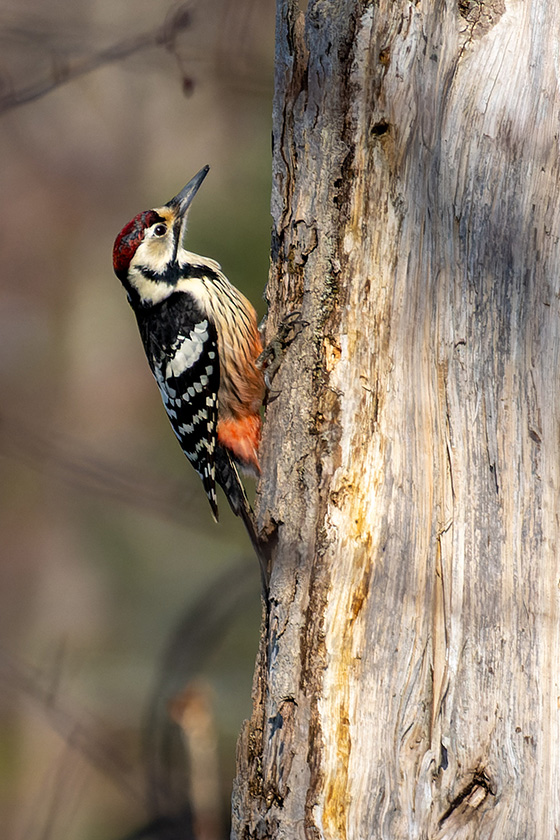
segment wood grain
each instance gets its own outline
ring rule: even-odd
[[[309,325],[289,350],[275,383],[281,394],[267,411],[258,506],[260,527],[274,546],[271,611],[257,660],[253,714],[239,740],[233,828],[235,838],[391,838],[547,840],[560,836],[559,627],[559,269],[560,7],[540,0],[481,3],[311,0],[305,15],[293,1],[279,0],[273,136],[273,260],[268,288],[270,336],[284,313],[299,307]]]

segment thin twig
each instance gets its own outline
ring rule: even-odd
[[[107,459],[91,451],[83,441],[61,435],[48,428],[40,427],[17,415],[10,417],[0,414],[0,454],[26,464],[33,469],[48,473],[49,477],[65,485],[123,503],[132,508],[143,510],[188,527],[206,527],[194,500],[195,491],[189,492],[186,485],[136,469],[132,465]]]
[[[189,4],[181,5],[170,14],[162,26],[153,31],[139,34],[121,41],[97,53],[75,61],[67,60],[58,55],[53,63],[52,75],[47,79],[39,81],[17,90],[9,91],[0,96],[0,114],[6,111],[38,99],[64,84],[93,71],[102,66],[122,60],[134,54],[151,47],[162,47],[173,53],[178,34],[191,26]]]

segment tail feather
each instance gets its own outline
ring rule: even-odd
[[[216,458],[215,462],[216,472],[216,479],[222,488],[233,512],[242,519],[260,564],[261,580],[265,600],[267,600],[269,579],[268,560],[256,532],[254,515],[248,500],[237,469],[228,452],[219,445],[216,449]]]
[[[207,495],[215,522],[218,523],[219,519],[219,514],[217,502],[216,487],[215,482],[216,480],[214,464],[210,465],[210,462],[206,461],[201,471],[197,470],[202,481],[204,489]]]

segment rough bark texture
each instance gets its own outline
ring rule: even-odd
[[[270,335],[282,314],[299,307],[309,325],[289,350],[275,383],[281,394],[267,411],[259,505],[260,525],[274,546],[270,615],[257,661],[253,715],[240,737],[233,807],[234,838],[354,838],[457,838],[557,839],[560,832],[559,402],[560,277],[558,40],[560,7],[546,0],[496,0],[490,2],[311,0],[305,14],[291,0],[278,0],[273,170],[273,262],[268,290]]]

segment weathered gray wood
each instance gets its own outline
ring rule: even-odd
[[[273,261],[269,285],[271,335],[280,316],[297,307],[310,324],[290,349],[274,385],[282,392],[267,410],[259,507],[260,526],[275,544],[271,612],[255,674],[254,711],[240,738],[233,808],[234,838],[391,838],[546,840],[560,835],[559,405],[560,291],[559,73],[560,7],[546,0],[490,2],[311,0],[305,18],[295,2],[278,0],[273,172]]]

